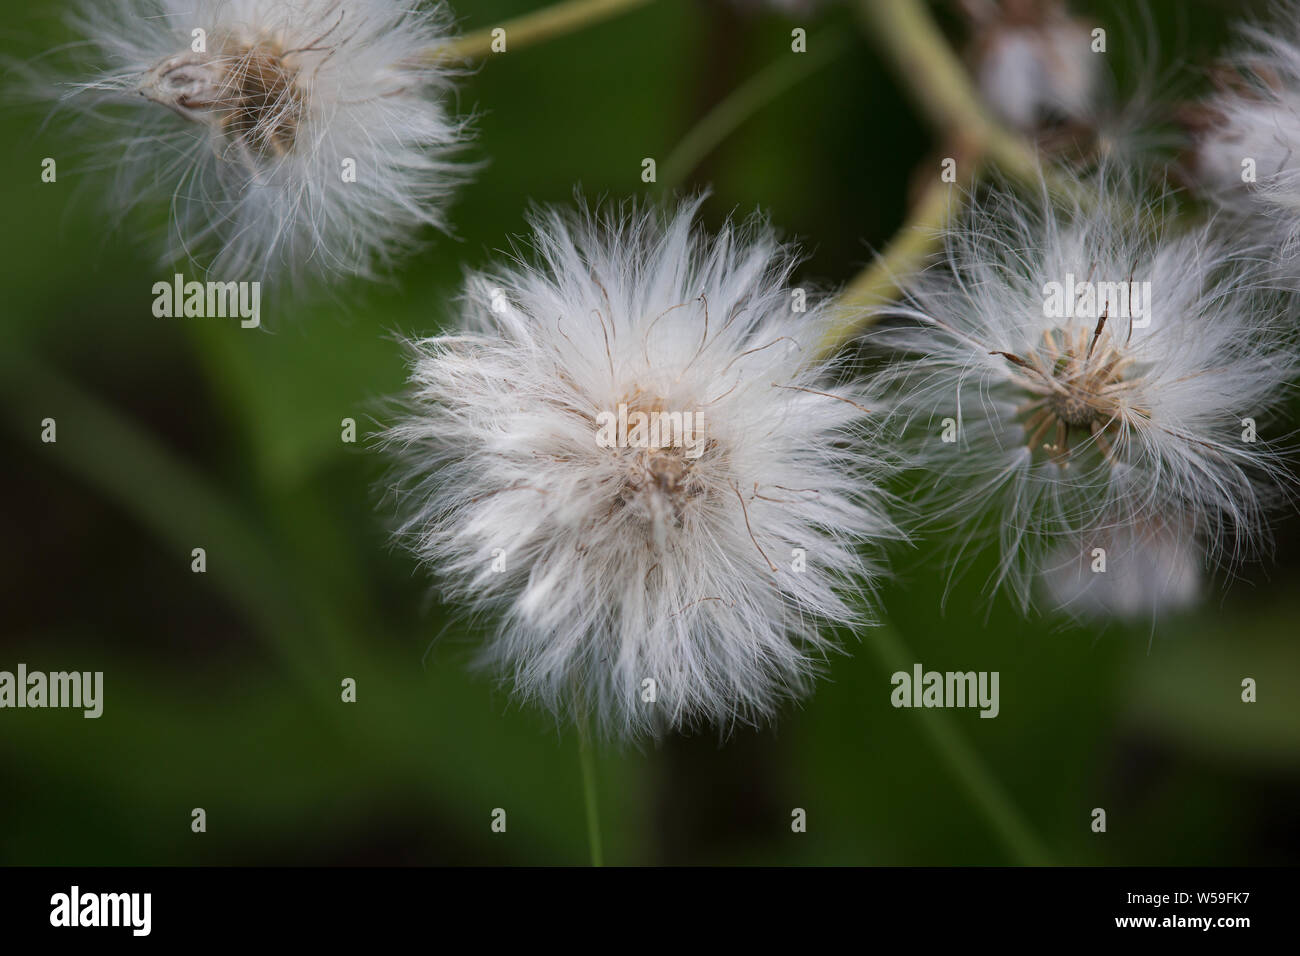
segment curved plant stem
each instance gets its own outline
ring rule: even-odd
[[[579,755],[583,786],[587,829],[591,863],[592,867],[603,867],[603,854],[599,818],[598,797],[595,774],[594,757],[590,728],[590,719],[585,710],[578,721]]]
[[[679,187],[693,169],[728,136],[765,105],[832,60],[849,46],[848,38],[841,33],[817,35],[809,41],[807,53],[784,55],[735,89],[697,122],[663,163],[660,179],[664,189],[671,190]]]
[[[1046,851],[998,781],[981,760],[977,752],[954,727],[945,711],[923,707],[915,713],[926,736],[986,819],[1010,856],[1020,865],[1047,865],[1050,861]],[[915,659],[890,624],[867,628],[866,640],[871,644],[881,663],[889,673],[908,670]]]
[[[973,181],[981,162],[977,156],[960,161],[968,170],[962,182],[946,184],[937,174],[923,193],[905,222],[884,250],[844,288],[835,301],[835,323],[821,341],[818,354],[829,355],[847,343],[861,328],[873,319],[872,309],[893,300],[906,277],[922,268],[938,244],[943,231],[960,208],[967,193],[963,183]]]
[[[436,60],[470,59],[487,56],[492,53],[493,33],[496,29],[504,29],[508,52],[569,33],[647,4],[652,0],[565,0],[545,8],[465,35],[430,52],[430,56]]]
[[[942,231],[982,171],[988,167],[1061,201],[1082,201],[1076,184],[1042,165],[1032,145],[992,117],[972,85],[967,71],[950,47],[922,0],[859,0],[858,9],[865,31],[873,38],[922,112],[960,158],[958,184],[944,184],[937,177],[886,249],[846,287],[838,304],[839,321],[822,343],[827,353],[850,341],[857,329],[873,321],[871,307],[889,302],[907,276],[921,267],[940,242]]]
[[[867,33],[876,41],[883,55],[889,60],[904,85],[936,130],[948,137],[956,138],[970,149],[987,155],[992,164],[1010,177],[1037,183],[1042,171],[1035,151],[1023,138],[1005,128],[990,115],[970,81],[967,70],[952,50],[921,0],[859,0],[858,9]]]

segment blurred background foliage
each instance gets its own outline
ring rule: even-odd
[[[462,268],[485,263],[521,231],[528,202],[570,202],[575,184],[595,198],[662,192],[639,179],[643,156],[664,161],[710,107],[787,52],[795,24],[839,51],[768,103],[689,173],[688,188],[712,184],[708,223],[760,206],[811,254],[800,280],[831,285],[848,280],[899,226],[916,167],[937,147],[842,3],[794,20],[703,0],[660,0],[639,12],[486,63],[462,84],[460,106],[480,114],[472,158],[488,161],[452,209],[458,239],[436,237],[387,284],[346,283],[317,297],[264,304],[264,331],[242,331],[230,320],[153,318],[151,284],[173,273],[137,233],[166,214],[149,208],[112,228],[99,177],[79,174],[78,151],[97,131],[43,125],[43,108],[11,103],[2,116],[0,353],[5,451],[0,669],[103,670],[106,708],[98,721],[70,711],[0,711],[0,862],[8,864],[578,864],[588,860],[575,736],[467,668],[474,636],[387,536],[382,463],[363,441],[405,379],[399,335],[432,333],[450,321]],[[994,864],[1030,859],[1077,864],[1295,863],[1300,853],[1295,807],[1300,794],[1300,559],[1294,515],[1280,523],[1275,561],[1250,567],[1226,591],[1217,582],[1198,611],[1144,628],[1083,628],[1020,615],[980,593],[990,564],[983,555],[944,600],[943,542],[900,549],[883,598],[892,630],[846,639],[813,696],[770,728],[599,750],[597,767],[606,855],[609,863]],[[1110,29],[1115,70],[1131,76],[1152,64],[1123,62],[1135,48],[1197,81],[1241,4],[1151,2],[1153,38],[1132,2],[1076,6]],[[889,699],[894,665],[1001,672],[1001,716],[892,709]],[[3,54],[23,61],[68,38],[59,3],[4,2]],[[538,0],[485,0],[456,7],[467,30],[540,6]],[[57,185],[39,181],[44,156],[60,159]],[[342,418],[358,419],[362,441],[340,442]],[[58,419],[58,444],[38,441],[42,418]],[[1240,703],[1240,681],[1259,681],[1259,703]],[[358,680],[358,703],[339,702],[342,678]],[[190,572],[191,548],[207,548],[207,574]],[[192,807],[207,809],[208,833],[190,832]],[[508,833],[489,832],[494,807],[508,810]],[[1090,832],[1092,808],[1108,810],[1108,833]],[[808,833],[791,833],[792,808],[808,811]]]

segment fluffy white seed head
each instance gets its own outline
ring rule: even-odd
[[[1285,399],[1296,365],[1294,342],[1272,301],[1259,288],[1250,259],[1219,244],[1207,225],[1182,235],[1167,234],[1159,208],[1127,191],[1081,179],[1073,182],[1079,193],[1096,188],[1096,199],[1064,212],[998,192],[963,216],[946,232],[944,261],[911,283],[908,305],[873,337],[900,352],[902,361],[884,374],[892,381],[941,523],[957,527],[962,545],[996,534],[1001,550],[995,579],[1028,606],[1034,577],[1060,558],[1051,554],[1064,544],[1089,551],[1096,535],[1181,521],[1185,540],[1203,540],[1210,563],[1233,562],[1265,539],[1265,508],[1285,483],[1268,412]]]
[[[1182,113],[1192,139],[1186,165],[1196,186],[1228,216],[1270,242],[1281,243],[1285,259],[1293,259],[1300,236],[1300,4],[1293,1],[1280,5],[1276,25],[1243,27],[1243,46],[1210,74],[1217,91]]]
[[[985,101],[1002,120],[1022,130],[1033,132],[1050,119],[1082,121],[1093,117],[1102,79],[1101,58],[1091,51],[1091,28],[1084,22],[1070,16],[1064,4],[1056,0],[967,0],[965,7],[976,24],[972,55],[977,82]]]
[[[119,140],[103,155],[116,176],[117,200],[124,211],[153,196],[169,200],[172,220],[168,258],[186,257],[224,279],[254,279],[274,274],[370,274],[387,266],[424,224],[444,229],[443,201],[463,174],[448,156],[465,140],[465,126],[447,112],[451,73],[429,55],[447,37],[447,12],[443,5],[418,6],[395,0],[96,0],[84,4],[74,26],[85,39],[80,75],[63,99],[95,120],[108,120]]]
[[[440,578],[445,596],[499,620],[482,656],[521,695],[560,713],[592,712],[607,735],[651,734],[708,723],[722,726],[765,719],[782,699],[802,693],[832,643],[825,627],[865,623],[862,607],[875,572],[860,550],[894,534],[877,482],[885,466],[874,439],[877,408],[861,387],[839,381],[839,370],[817,356],[818,338],[827,331],[828,307],[787,286],[794,261],[765,224],[728,225],[712,237],[693,226],[698,200],[668,211],[628,206],[596,212],[538,211],[532,217],[531,253],[467,280],[458,330],[415,343],[409,410],[386,438],[401,454],[407,515],[401,535]],[[689,437],[669,423],[675,414],[692,423]]]

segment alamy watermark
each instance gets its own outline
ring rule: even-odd
[[[921,663],[915,663],[911,673],[904,671],[895,672],[890,679],[895,688],[891,694],[891,703],[896,708],[980,708],[980,718],[996,718],[1000,712],[999,689],[1000,672],[973,671],[952,672],[924,671]]]
[[[118,927],[131,928],[133,936],[148,936],[151,931],[151,893],[106,893],[82,892],[79,886],[71,885],[69,893],[56,893],[51,896],[50,926],[58,928],[101,927]]]
[[[656,409],[651,411],[629,410],[627,403],[619,402],[617,412],[603,411],[596,414],[597,444],[603,448],[682,448],[684,457],[693,459],[700,457],[704,444],[704,413],[700,411],[665,411]]]
[[[103,672],[54,672],[28,671],[25,663],[18,663],[16,672],[0,671],[0,708],[62,708],[83,709],[85,719],[99,718],[103,711]]]
[[[1124,320],[1134,328],[1140,329],[1150,326],[1152,293],[1150,281],[1093,281],[1089,278],[1078,282],[1073,273],[1066,273],[1065,282],[1049,281],[1042,288],[1044,317],[1057,319],[1066,318],[1100,319],[1104,315],[1109,320]]]
[[[157,281],[152,288],[154,299],[152,310],[154,316],[163,318],[180,317],[240,318],[241,328],[257,328],[260,324],[260,282],[229,282],[186,280],[182,274],[175,274],[171,282]]]

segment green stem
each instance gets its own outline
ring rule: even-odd
[[[830,355],[851,340],[863,326],[870,324],[874,317],[872,310],[892,300],[908,277],[923,267],[941,241],[943,232],[959,209],[967,193],[963,184],[974,180],[982,163],[977,156],[958,160],[959,169],[966,167],[958,183],[944,183],[936,171],[934,178],[887,247],[843,289],[835,302],[835,323],[823,338],[818,351],[818,355]]]
[[[578,720],[579,756],[583,786],[586,820],[591,863],[592,867],[603,867],[603,854],[599,820],[598,797],[589,717],[585,709]]]
[[[652,0],[565,0],[544,9],[509,20],[494,27],[486,28],[467,34],[432,51],[429,55],[436,60],[456,60],[482,57],[491,55],[495,29],[504,29],[508,52],[569,33],[647,4]]]
[[[940,243],[943,230],[984,169],[992,168],[1034,189],[1045,189],[1052,198],[1067,202],[1084,202],[1087,198],[1074,183],[1043,166],[1031,145],[991,116],[972,84],[967,71],[948,44],[922,0],[863,0],[857,5],[865,30],[875,41],[914,100],[958,159],[958,183],[944,184],[937,177],[888,247],[846,287],[837,305],[838,321],[822,342],[824,354],[833,351],[851,339],[858,329],[875,319],[870,309],[892,299],[907,276],[921,268]]]
[[[938,132],[963,144],[968,150],[988,155],[993,164],[1010,176],[1028,182],[1039,182],[1042,172],[1035,152],[1024,139],[1002,126],[988,111],[972,84],[968,72],[948,44],[922,0],[861,0],[857,7],[867,33],[873,37],[905,87]]]
[[[663,188],[669,190],[677,188],[708,154],[765,105],[832,60],[850,44],[843,33],[817,35],[808,43],[808,53],[784,55],[735,89],[695,124],[663,164],[660,177]]]
[[[955,728],[947,714],[941,710],[925,708],[915,712],[920,725],[937,752],[946,762],[953,775],[963,786],[1013,859],[1020,865],[1048,865],[1050,861],[1047,852],[997,780],[981,760],[977,752]],[[908,670],[914,658],[890,624],[868,628],[867,641],[871,644],[888,673]]]

